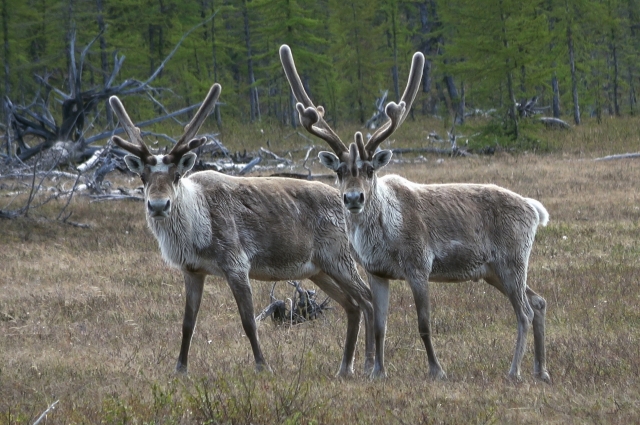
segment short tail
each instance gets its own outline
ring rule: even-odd
[[[539,219],[539,224],[543,226],[547,226],[549,219],[549,214],[545,207],[538,201],[534,199],[530,198],[525,198],[529,204],[533,206],[535,208],[538,213]]]

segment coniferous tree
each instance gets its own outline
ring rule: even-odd
[[[339,83],[336,88],[342,106],[338,114],[353,117],[363,124],[371,110],[380,88],[383,76],[380,69],[389,69],[391,64],[390,57],[382,55],[380,47],[384,42],[384,36],[379,26],[374,25],[376,11],[378,7],[378,1],[354,0],[332,0],[328,3],[333,12],[331,23],[332,43],[330,53],[333,59],[337,74]]]
[[[284,43],[288,44],[293,50],[297,59],[299,72],[308,91],[311,87],[314,92],[322,86],[321,79],[322,71],[317,71],[329,66],[329,62],[324,54],[327,44],[326,40],[321,36],[323,28],[321,20],[316,17],[321,13],[316,2],[308,0],[256,0],[251,4],[259,19],[259,24],[256,30],[257,48],[262,53],[258,56],[260,67],[260,75],[259,84],[266,87],[268,97],[269,111],[283,122],[289,122],[294,128],[297,124],[297,114],[294,103],[294,99],[283,74],[278,54],[279,46]],[[317,101],[323,101],[320,97]]]
[[[526,91],[532,90],[550,80],[550,59],[545,53],[549,43],[547,27],[547,19],[542,10],[542,1],[522,2],[515,0],[502,0],[495,2],[481,3],[471,0],[461,0],[453,2],[440,1],[439,5],[442,15],[443,25],[448,28],[446,35],[449,39],[440,66],[469,83],[468,96],[470,100],[494,103],[502,85],[507,86],[507,97],[506,102],[514,136],[518,137],[518,115],[516,109],[517,98],[516,87],[516,75],[520,74],[520,86]]]

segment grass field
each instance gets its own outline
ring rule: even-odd
[[[516,336],[515,316],[507,299],[485,283],[432,284],[434,344],[449,379],[443,382],[430,381],[410,290],[404,282],[392,282],[386,357],[389,378],[371,383],[363,374],[363,337],[358,344],[356,377],[345,381],[336,378],[347,319],[338,306],[320,320],[293,327],[279,327],[265,320],[259,331],[264,352],[275,374],[255,374],[248,339],[244,336],[231,292],[223,280],[209,277],[192,346],[189,376],[176,376],[173,372],[179,349],[184,298],[181,274],[163,264],[156,241],[146,227],[142,203],[130,202],[89,203],[83,196],[72,201],[73,221],[91,224],[91,229],[82,229],[38,218],[59,210],[59,204],[43,207],[27,219],[0,221],[0,424],[32,424],[51,403],[59,402],[41,423],[53,424],[98,423],[170,424],[211,423],[251,424],[302,423],[332,424],[501,423],[638,423],[640,419],[640,252],[640,160],[592,161],[597,156],[636,150],[638,120],[626,120],[624,125],[611,121],[566,132],[541,134],[549,152],[538,156],[528,152],[469,158],[427,158],[412,164],[392,165],[387,169],[418,182],[464,182],[495,183],[541,201],[550,212],[550,224],[538,232],[529,267],[529,285],[547,299],[547,363],[554,383],[550,386],[533,379],[532,335],[523,364],[523,381],[516,384],[507,379]],[[254,304],[260,309],[267,305],[272,284],[254,281]],[[137,186],[137,178],[116,175],[118,185]],[[292,291],[281,283],[276,290],[280,298],[291,297]],[[246,145],[224,140],[226,145],[252,149],[259,139]],[[280,145],[272,138],[273,150],[289,148],[290,138]],[[410,128],[396,137],[423,137]],[[0,198],[0,209],[10,198]]]

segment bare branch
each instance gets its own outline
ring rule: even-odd
[[[148,126],[164,120],[170,118],[187,113],[201,106],[203,103],[198,103],[176,111],[161,117],[159,117],[149,120],[138,123],[134,125],[139,128]],[[88,138],[85,141],[86,144],[90,144],[95,142],[124,132],[124,129],[120,127],[113,130],[107,131]],[[175,141],[172,143],[176,143]]]
[[[640,156],[640,152],[636,153],[630,153],[611,155],[603,157],[597,158],[594,160],[597,161],[615,160],[622,159],[626,159],[639,158]]]
[[[57,400],[50,405],[48,407],[38,418],[33,424],[33,425],[37,425],[45,418],[48,413],[54,409],[57,404],[58,404],[59,400]]]
[[[420,87],[424,65],[424,55],[420,52],[416,52],[413,56],[410,72],[405,90],[398,104],[394,102],[389,102],[385,108],[385,113],[390,119],[375,132],[373,134],[365,146],[367,152],[371,157],[378,146],[385,140],[401,125],[408,115],[411,107]]]
[[[156,69],[150,77],[140,85],[141,86],[135,90],[137,91],[143,89],[158,76],[163,69],[167,62],[171,59],[178,49],[182,43],[192,32],[211,21],[217,14],[217,11],[210,16],[193,27],[183,35],[173,49],[169,54]],[[123,95],[129,94],[131,92],[124,92]]]
[[[300,117],[300,121],[307,131],[327,142],[338,157],[342,157],[348,153],[347,147],[333,130],[326,122],[323,117],[325,109],[321,106],[316,107],[311,100],[305,90],[295,65],[291,51],[288,45],[284,44],[280,48],[280,57],[283,68],[293,93],[297,101],[296,107]]]

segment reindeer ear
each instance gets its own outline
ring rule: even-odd
[[[371,163],[373,167],[376,171],[384,167],[389,163],[392,156],[392,150],[381,150],[374,154],[372,160],[371,158]]]
[[[124,157],[124,160],[129,170],[140,175],[142,175],[142,174],[144,170],[144,165],[141,159],[137,156],[129,154]]]
[[[177,165],[177,171],[180,175],[184,175],[184,174],[192,169],[196,162],[197,156],[194,152],[188,152],[181,157]]]
[[[338,157],[334,153],[326,151],[322,151],[318,153],[318,157],[322,165],[334,171],[337,171],[340,165],[340,161]]]
[[[196,149],[200,147],[206,143],[207,139],[206,137],[201,137],[199,138],[195,138],[189,141],[188,145],[188,149],[191,150]]]

